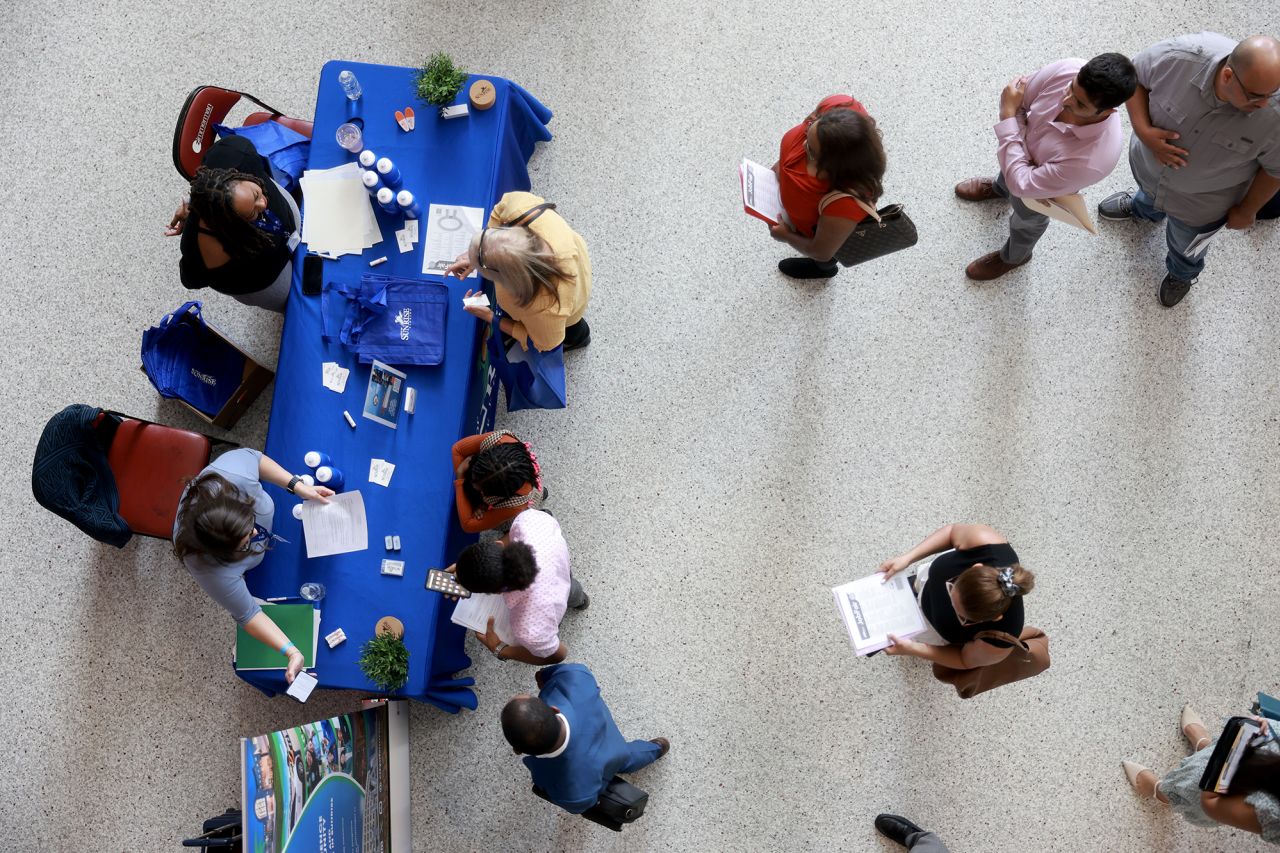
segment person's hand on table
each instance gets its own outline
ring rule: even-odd
[[[286,682],[291,685],[298,674],[304,667],[305,658],[301,652],[295,648],[290,650],[288,664],[285,673]]]
[[[493,317],[493,311],[487,307],[480,307],[468,305],[464,305],[464,310],[486,323],[492,323]],[[469,298],[473,295],[473,290],[469,289],[463,298]],[[474,293],[480,292],[476,290]]]
[[[490,652],[494,652],[501,643],[501,640],[494,630],[494,625],[495,617],[490,616],[488,620],[486,633],[482,634],[476,631],[475,635],[480,642],[485,645]]]
[[[922,644],[912,640],[899,639],[895,634],[888,634],[890,645],[884,649],[885,653],[894,656],[900,655],[917,656],[920,648]]]
[[[882,582],[886,582],[896,574],[906,568],[911,563],[904,555],[900,555],[883,562],[879,567],[879,571],[884,575]]]
[[[182,200],[177,208],[169,225],[165,230],[165,236],[177,236],[182,233],[187,219],[189,215],[189,208],[187,200]]]
[[[304,500],[316,500],[324,504],[329,504],[327,498],[336,494],[333,490],[327,487],[318,485],[314,486],[299,482],[294,486],[294,494]]]
[[[474,268],[470,261],[469,252],[464,252],[456,258],[454,263],[445,269],[445,276],[453,275],[457,277],[461,280],[467,278],[472,272]]]

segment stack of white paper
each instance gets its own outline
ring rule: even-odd
[[[838,610],[844,621],[857,655],[862,656],[889,646],[888,633],[905,639],[926,631],[923,615],[904,573],[899,573],[885,583],[882,572],[867,577],[833,588]]]
[[[486,633],[489,618],[494,617],[494,629],[501,641],[510,644],[513,640],[513,633],[510,623],[509,611],[501,594],[487,594],[473,593],[471,597],[459,600],[451,617],[453,623],[480,633]]]
[[[346,254],[360,254],[366,249],[382,241],[382,236],[375,217],[370,197],[361,179],[361,170],[355,162],[329,169],[306,170],[300,180],[305,200],[305,215],[303,219],[302,240],[307,243],[308,251],[333,259]]]

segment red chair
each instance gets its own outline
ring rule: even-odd
[[[298,132],[310,139],[313,132],[313,122],[289,117],[249,94],[214,86],[199,86],[191,92],[181,110],[176,126],[173,145],[173,156],[175,167],[188,180],[193,178],[214,138],[212,125],[221,123],[242,97],[266,110],[252,113],[243,122],[244,127],[259,124],[269,120],[275,121]]]
[[[120,498],[119,514],[133,532],[162,539],[171,539],[180,499],[187,484],[209,463],[214,440],[200,433],[166,426],[112,412],[121,420],[109,442],[108,464],[114,474]],[[101,415],[96,426],[100,431],[115,421]]]

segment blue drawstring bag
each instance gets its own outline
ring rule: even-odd
[[[358,286],[328,284],[322,296],[323,341],[332,341],[329,316],[330,294],[336,294],[346,302],[343,322],[338,337],[340,342],[356,353],[361,364],[375,360],[394,365],[439,365],[443,360],[445,345],[444,334],[447,304],[447,288],[441,283],[365,273]]]
[[[180,399],[210,417],[216,416],[240,386],[244,375],[246,357],[229,342],[209,329],[201,315],[201,301],[189,301],[162,319],[159,324],[146,330],[142,335],[141,354],[144,371],[162,397]]]
[[[539,351],[531,344],[527,350],[522,350],[519,343],[503,335],[499,326],[501,311],[494,311],[492,330],[488,340],[490,362],[505,390],[508,412],[531,408],[550,409],[566,408],[567,404],[566,380],[563,356],[563,345],[546,352]]]
[[[213,125],[219,136],[240,136],[249,140],[260,155],[266,158],[271,169],[273,179],[288,191],[292,192],[304,170],[309,156],[310,139],[279,122],[267,120],[259,124],[235,128]]]

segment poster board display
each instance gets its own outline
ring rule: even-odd
[[[408,703],[404,701],[381,702],[361,711],[304,724],[263,735],[241,739],[243,836],[246,853],[407,853],[412,849],[408,808]]]

